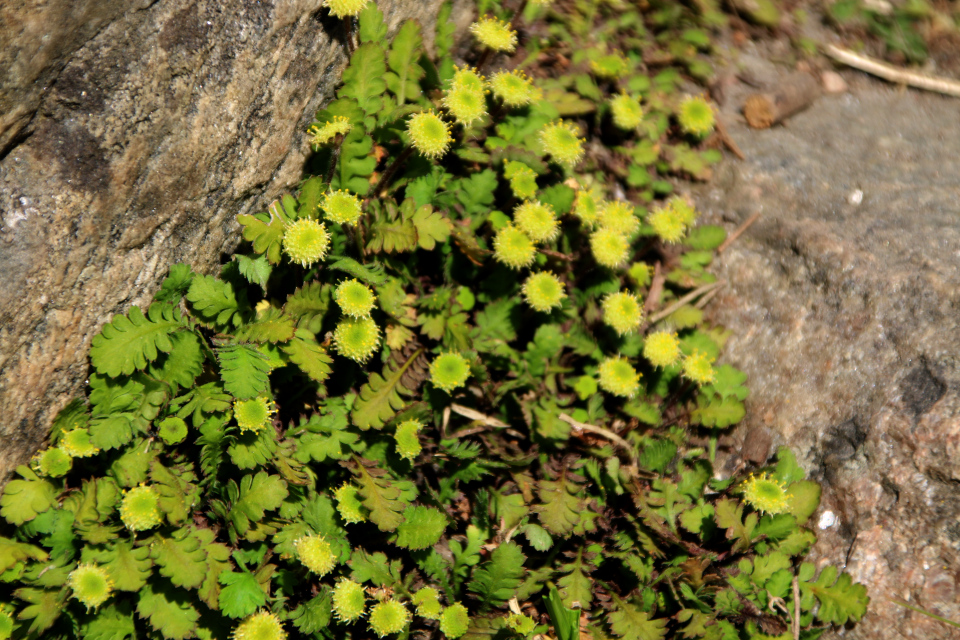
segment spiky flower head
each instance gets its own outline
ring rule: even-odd
[[[413,595],[412,601],[416,608],[417,615],[427,619],[438,620],[441,614],[442,608],[439,598],[439,592],[434,587],[423,587]]]
[[[544,153],[549,154],[559,163],[571,166],[577,163],[583,155],[583,139],[578,136],[578,131],[575,125],[566,123],[562,120],[547,124],[540,132],[540,142]]]
[[[313,124],[308,130],[311,144],[317,146],[321,146],[328,143],[339,135],[345,136],[352,130],[352,125],[347,117],[340,116],[334,116],[333,118],[322,125]]]
[[[412,115],[408,121],[407,132],[415,149],[428,158],[436,159],[445,154],[452,140],[449,127],[434,111],[425,111]]]
[[[524,72],[519,70],[512,71],[501,71],[493,75],[489,83],[492,93],[508,107],[520,107],[525,106],[540,98],[541,92]]]
[[[676,333],[665,331],[659,331],[647,335],[644,344],[643,351],[643,355],[653,366],[663,368],[669,367],[674,365],[679,361],[681,354],[680,347],[680,343]]]
[[[507,626],[509,627],[522,636],[529,636],[534,630],[536,626],[536,621],[532,618],[523,614],[512,614],[507,617]]]
[[[429,368],[431,380],[435,386],[449,393],[454,389],[463,385],[469,377],[470,369],[468,361],[459,352],[447,352],[439,355],[432,361]]]
[[[644,262],[635,262],[630,267],[627,272],[628,275],[638,286],[643,287],[651,283],[653,274],[653,268],[648,264]]]
[[[494,17],[484,16],[470,26],[470,31],[482,45],[495,51],[513,53],[517,44],[517,33],[509,28],[509,24]]]
[[[631,203],[623,201],[612,201],[605,204],[599,214],[600,225],[602,228],[611,229],[625,236],[629,236],[635,233],[640,227],[640,220],[635,214],[635,208]]]
[[[455,121],[466,126],[484,117],[487,113],[485,92],[482,88],[478,90],[472,89],[465,86],[458,86],[454,85],[444,93],[442,103]]]
[[[664,205],[657,208],[649,214],[647,221],[651,226],[658,237],[664,242],[670,244],[675,244],[681,241],[684,237],[687,231],[687,227],[682,216],[678,214],[674,208],[668,205]]]
[[[366,598],[363,587],[359,584],[349,579],[340,579],[333,590],[333,612],[338,619],[343,622],[351,622],[361,617],[365,611]]]
[[[691,354],[687,356],[683,359],[682,370],[683,375],[700,386],[715,382],[715,372],[712,366],[713,359],[705,353],[695,349]]]
[[[260,611],[245,618],[233,632],[233,640],[285,640],[287,636],[278,617],[270,611]]]
[[[175,416],[171,416],[166,418],[159,423],[158,433],[161,439],[168,445],[175,445],[183,442],[188,434],[188,428],[185,421]]]
[[[362,204],[357,196],[344,190],[337,190],[326,193],[323,200],[319,203],[319,208],[324,211],[324,218],[334,223],[354,226],[362,215]]]
[[[625,130],[632,130],[638,127],[643,121],[643,111],[641,106],[639,100],[624,93],[623,92],[610,100],[610,106],[613,123],[619,128]]]
[[[642,320],[642,306],[636,296],[625,292],[617,292],[606,296],[602,304],[603,318],[604,322],[615,329],[619,335],[623,335],[639,327]]]
[[[537,311],[548,312],[554,308],[562,306],[562,301],[566,297],[564,285],[552,272],[546,271],[532,274],[527,278],[522,287],[522,292],[527,303]]]
[[[498,231],[493,241],[494,249],[494,259],[516,270],[529,266],[534,262],[536,251],[533,241],[522,231],[512,224],[508,224]]]
[[[380,637],[400,633],[410,621],[410,613],[400,601],[390,598],[379,602],[371,609],[369,620],[369,628]]]
[[[323,223],[307,218],[301,218],[286,227],[283,238],[283,248],[292,261],[307,268],[325,257],[330,245],[330,237]]]
[[[359,363],[363,364],[375,353],[380,341],[380,330],[375,321],[370,317],[360,318],[352,318],[348,317],[342,319],[335,328],[334,335],[334,343],[338,353]]]
[[[322,535],[307,535],[299,538],[293,542],[297,557],[303,565],[307,567],[311,572],[324,576],[334,569],[337,564],[337,557],[328,541]]]
[[[358,15],[368,4],[369,0],[324,0],[323,5],[328,8],[333,16],[340,18]]]
[[[120,515],[123,523],[130,531],[145,531],[162,524],[162,514],[159,507],[160,493],[151,486],[142,484],[125,491],[120,507]]]
[[[598,264],[610,268],[616,268],[622,266],[627,260],[629,256],[629,241],[624,235],[612,229],[605,229],[601,228],[590,235],[590,244],[592,253]]]
[[[89,610],[97,608],[112,596],[113,584],[106,569],[91,563],[81,563],[68,575],[68,585],[72,588],[73,596]]]
[[[89,457],[97,454],[101,450],[90,443],[90,435],[86,428],[77,428],[72,430],[63,432],[59,441],[59,447],[66,453],[72,457]]]
[[[337,303],[345,314],[354,318],[363,318],[368,317],[376,302],[376,297],[373,291],[367,286],[355,279],[350,279],[340,283],[335,290],[334,297]]]
[[[615,395],[628,398],[633,397],[639,389],[639,380],[641,376],[625,358],[618,356],[605,359],[598,368],[599,378],[599,387]]]
[[[623,76],[629,71],[630,65],[629,61],[620,53],[614,53],[603,55],[591,61],[591,68],[594,74],[601,78],[615,80]]]
[[[758,475],[751,474],[748,479],[742,486],[743,497],[746,502],[759,511],[774,515],[785,512],[789,507],[790,494],[788,492],[787,487],[775,478],[765,472]]]
[[[715,117],[713,109],[703,96],[687,96],[680,104],[678,109],[677,118],[681,128],[684,132],[701,138],[712,131],[715,125]]]
[[[485,80],[483,76],[478,73],[476,69],[469,67],[456,67],[451,83],[451,88],[462,88],[477,92],[483,92],[485,89]]]
[[[251,399],[238,399],[234,401],[234,416],[241,432],[251,431],[256,433],[272,426],[272,416],[276,411],[276,407],[272,399],[263,396]]]
[[[667,201],[666,206],[670,207],[686,227],[689,228],[693,226],[698,216],[698,212],[692,203],[687,199],[680,196],[673,196]]]
[[[49,448],[37,454],[33,461],[32,465],[36,471],[42,475],[53,477],[61,477],[67,474],[72,467],[72,457],[58,446],[53,448]]]
[[[424,426],[419,420],[411,419],[401,423],[396,427],[395,438],[397,453],[401,457],[411,461],[417,457],[422,450],[422,446],[419,439],[419,432]]]
[[[573,207],[573,213],[586,227],[594,227],[599,223],[600,217],[600,212],[605,208],[606,203],[603,199],[601,191],[597,187],[592,187],[588,189],[581,189],[577,191]]]
[[[504,164],[504,176],[510,181],[511,189],[517,198],[526,199],[531,198],[536,194],[537,188],[536,178],[537,176],[536,172],[524,163],[508,160]]]
[[[449,638],[454,639],[461,637],[467,632],[469,625],[469,615],[466,607],[459,602],[456,602],[450,606],[446,607],[440,617],[440,631]]]
[[[514,209],[514,223],[535,243],[545,242],[555,239],[559,234],[559,224],[552,206],[536,201],[526,201]]]
[[[337,501],[337,508],[342,519],[347,523],[358,523],[366,520],[359,491],[356,487],[349,483],[344,483],[333,493]]]

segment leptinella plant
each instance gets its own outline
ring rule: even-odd
[[[818,573],[801,559],[817,538],[806,526],[821,492],[783,448],[773,464],[731,475],[721,471],[722,433],[744,416],[745,375],[717,362],[726,334],[680,298],[716,280],[706,269],[726,234],[719,226],[699,224],[692,200],[672,194],[678,176],[703,178],[718,154],[700,147],[711,107],[678,101],[675,68],[651,77],[634,48],[672,43],[671,25],[627,5],[528,3],[525,21],[542,20],[536,40],[510,25],[525,24],[488,0],[473,31],[479,49],[466,60],[454,60],[449,3],[439,12],[433,58],[424,50],[418,24],[406,22],[391,40],[376,4],[327,0],[329,11],[357,21],[359,41],[336,95],[306,133],[314,174],[259,214],[237,216],[246,243],[215,278],[175,264],[149,307],[116,316],[92,342],[89,394],[61,411],[52,428],[51,444],[3,490],[0,513],[7,525],[0,540],[0,638],[237,638],[533,638],[706,639],[815,638],[825,629],[860,619],[868,602],[864,588],[830,566]],[[576,51],[564,76],[536,65],[553,51]],[[675,57],[694,78],[704,71],[682,48]],[[590,50],[593,33],[610,38],[612,54]]]

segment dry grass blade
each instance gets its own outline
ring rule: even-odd
[[[949,79],[929,76],[897,68],[865,56],[828,43],[824,48],[824,52],[830,57],[849,66],[892,82],[956,97],[960,97],[960,82]]]

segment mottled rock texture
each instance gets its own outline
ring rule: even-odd
[[[753,131],[738,123],[736,95],[726,105],[725,121],[748,160],[726,162],[699,202],[714,219],[725,219],[731,229],[758,210],[763,216],[718,262],[718,273],[730,283],[713,306],[714,319],[734,330],[724,357],[750,374],[748,416],[739,436],[749,443],[758,433],[793,448],[804,467],[826,485],[821,510],[812,521],[823,525],[813,561],[839,564],[869,588],[872,601],[867,617],[841,637],[867,640],[958,638],[957,630],[893,604],[894,598],[960,622],[960,316],[960,137],[956,100],[892,88],[846,73],[851,93],[824,97],[807,111],[770,130]]]
[[[237,214],[260,210],[278,193],[297,186],[308,150],[304,134],[315,110],[330,98],[346,60],[341,23],[329,17],[320,0],[139,0],[17,0],[0,5],[0,234],[0,481],[43,443],[53,414],[83,388],[90,339],[111,315],[148,302],[171,262],[185,262],[202,272],[210,272],[238,240]],[[393,31],[408,17],[421,21],[429,45],[440,0],[377,0]],[[465,16],[470,3],[461,3],[454,15]]]

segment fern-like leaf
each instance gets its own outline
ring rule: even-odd
[[[844,572],[837,578],[837,568],[831,565],[824,567],[816,581],[803,581],[804,574],[812,574],[813,566],[805,562],[801,569],[800,589],[805,599],[811,594],[821,603],[816,618],[827,624],[843,625],[850,621],[860,620],[865,613],[869,600],[866,587],[859,583],[853,583],[850,574]]]
[[[256,397],[264,393],[269,384],[268,374],[271,367],[265,355],[255,348],[247,345],[232,345],[218,349],[217,353],[221,369],[221,375],[226,391],[236,398],[241,399],[247,399]]]
[[[405,373],[413,366],[423,353],[423,349],[418,349],[401,365],[391,362],[384,367],[383,375],[373,373],[370,377],[368,383],[363,386],[357,399],[352,414],[352,419],[355,425],[365,430],[373,427],[379,429],[399,411],[405,405],[405,401],[400,397],[400,392],[409,393],[401,384]]]
[[[184,325],[178,308],[169,305],[154,303],[149,307],[146,317],[139,307],[132,306],[127,316],[120,315],[104,326],[100,334],[93,337],[91,351],[91,362],[98,372],[113,377],[121,375],[129,375],[136,370],[141,370],[158,357],[161,352],[170,352],[173,348],[171,334]]]
[[[193,534],[192,526],[174,530],[170,536],[156,535],[150,543],[150,554],[157,566],[159,573],[169,579],[174,585],[190,589],[195,589],[203,583],[207,571],[206,550],[202,548],[200,539]]]
[[[614,634],[625,640],[662,640],[666,634],[666,619],[651,619],[649,614],[641,609],[639,605],[621,599],[613,595],[616,608],[608,614],[608,621]]]
[[[406,101],[416,101],[421,94],[420,81],[425,73],[418,61],[421,51],[422,39],[420,33],[420,27],[414,20],[407,20],[393,40],[387,62],[391,71],[387,73],[384,78],[387,86],[396,97],[400,106]]]
[[[447,525],[447,516],[434,508],[417,505],[408,507],[403,514],[404,521],[398,528],[397,545],[404,548],[418,550],[430,548],[439,541]]]
[[[267,342],[271,343],[284,342],[291,339],[294,334],[294,322],[291,317],[283,314],[280,310],[270,306],[254,320],[239,327],[236,333],[237,340],[263,343]]]
[[[280,264],[283,234],[288,221],[280,201],[275,201],[268,206],[268,213],[262,213],[254,215],[245,214],[237,216],[237,220],[243,228],[242,233],[245,240],[252,242],[255,253],[265,254],[270,264]]]
[[[288,343],[281,346],[281,350],[289,357],[290,361],[303,371],[307,376],[317,382],[322,383],[328,378],[332,371],[331,367],[333,360],[322,347],[318,344],[314,335],[305,329],[297,329],[294,336]]]
[[[207,326],[225,329],[232,328],[241,324],[245,310],[238,299],[231,283],[209,276],[195,276],[186,297],[189,302],[194,316]]]
[[[338,96],[353,98],[368,116],[375,115],[382,107],[382,94],[386,91],[387,87],[384,77],[387,70],[384,51],[379,45],[371,42],[363,44],[355,50],[348,66],[343,72],[342,77],[343,86],[339,89]]]
[[[516,543],[508,542],[500,545],[491,555],[490,559],[474,572],[474,578],[468,586],[468,590],[478,595],[484,608],[499,606],[503,604],[512,597],[522,581],[526,571],[523,565],[526,558]]]
[[[405,520],[402,514],[408,503],[404,498],[400,487],[390,482],[386,477],[386,472],[382,469],[378,468],[373,461],[361,460],[350,465],[357,480],[359,491],[363,504],[370,512],[369,519],[378,526],[381,531],[395,531]]]

